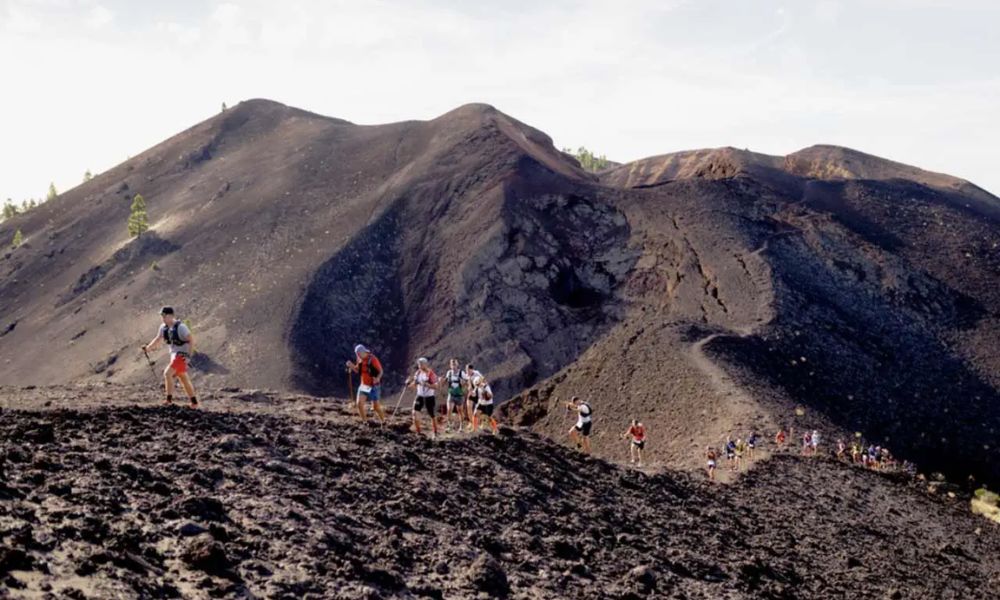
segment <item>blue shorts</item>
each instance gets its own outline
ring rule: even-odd
[[[358,400],[360,400],[362,396],[366,396],[369,401],[376,402],[380,399],[380,385],[370,386],[360,385],[358,391]]]

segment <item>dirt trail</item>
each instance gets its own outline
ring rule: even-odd
[[[713,333],[691,344],[690,353],[695,365],[704,373],[707,381],[721,394],[734,400],[735,402],[748,405],[753,404],[753,400],[743,389],[736,385],[733,381],[718,364],[706,355],[703,348],[714,339],[733,334],[719,333]]]

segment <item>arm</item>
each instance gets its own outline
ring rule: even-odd
[[[149,351],[154,350],[158,348],[162,340],[161,334],[160,336],[159,332],[155,338],[142,347],[144,350]]]
[[[189,332],[188,336],[188,340],[187,340],[190,345],[190,352],[191,356],[194,356],[196,352],[195,347],[195,338],[193,334]]]

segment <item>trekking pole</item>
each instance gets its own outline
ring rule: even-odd
[[[392,416],[394,418],[396,413],[401,405],[402,400],[404,395],[407,388],[407,384],[404,384],[403,388],[399,396],[397,403],[393,411]]]
[[[155,369],[155,363],[150,357],[145,347],[143,347],[143,354],[144,354],[152,375],[154,377],[154,381],[158,383],[159,379],[156,374]]]
[[[348,378],[349,393],[349,397],[352,401],[354,399],[353,384],[353,375],[351,369],[346,369],[347,378]]]

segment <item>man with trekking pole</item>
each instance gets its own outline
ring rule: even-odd
[[[194,352],[194,338],[188,326],[176,318],[175,312],[172,307],[166,306],[161,309],[160,314],[162,322],[159,328],[157,336],[141,348],[151,367],[153,363],[149,356],[148,352],[157,349],[161,343],[166,343],[170,352],[170,361],[163,373],[166,397],[164,403],[168,405],[173,402],[174,376],[179,380],[189,399],[189,406],[197,409],[199,405],[193,385],[187,372],[188,361]]]

